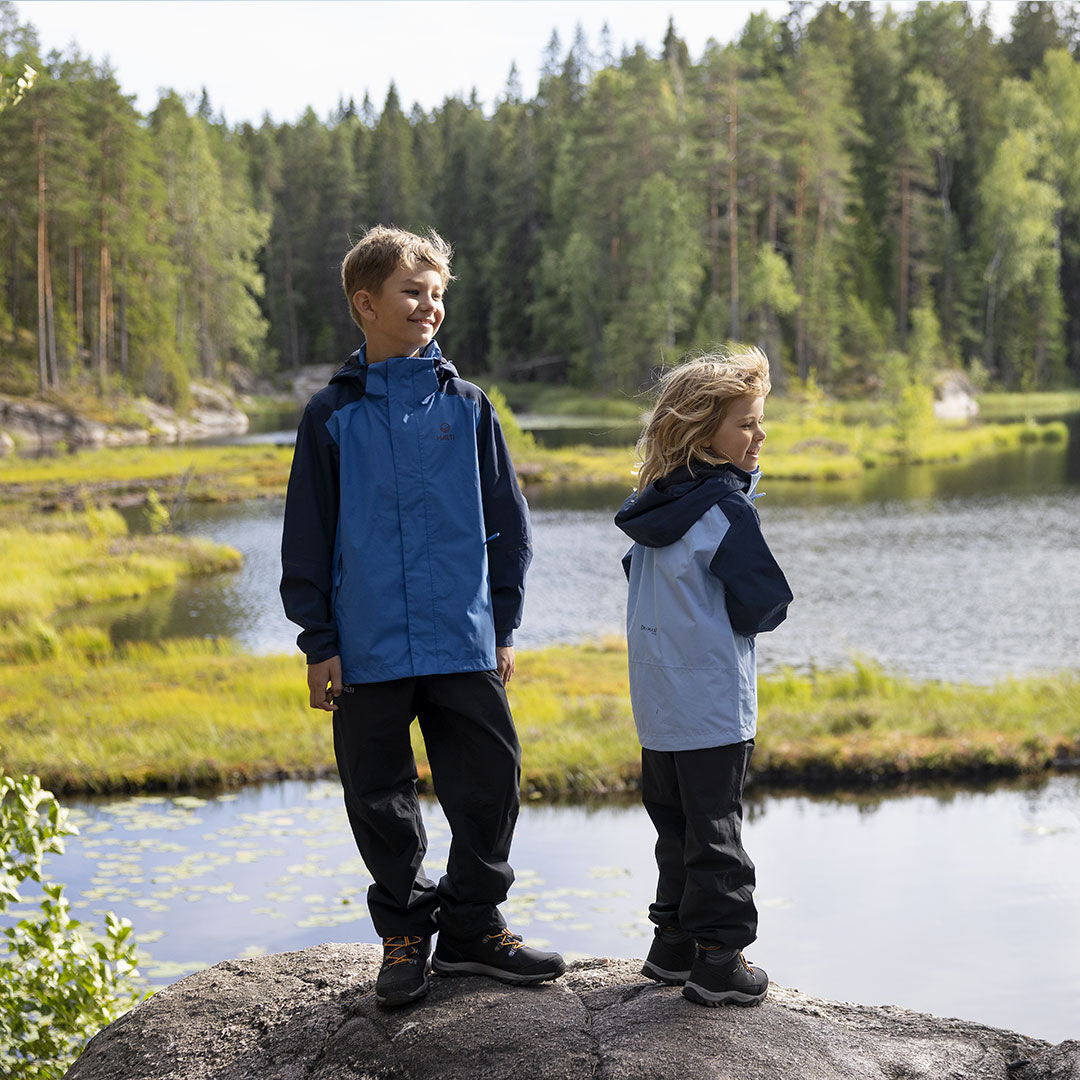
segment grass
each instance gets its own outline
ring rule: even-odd
[[[997,421],[1021,418],[1030,418],[1038,420],[1057,419],[1070,414],[1080,413],[1080,390],[1062,390],[1024,393],[1006,392],[988,392],[977,396],[981,417],[987,420]]]
[[[293,775],[311,776],[334,772],[329,715],[307,708],[302,658],[245,656],[227,642],[188,641],[82,652],[76,630],[63,631],[63,647],[49,659],[0,666],[0,770],[37,773],[48,788],[65,793],[190,788]],[[879,782],[1040,775],[1057,764],[1080,757],[1080,680],[1075,675],[1007,681],[992,687],[912,682],[865,663],[850,670],[806,675],[788,672],[760,680],[761,720],[753,772],[756,779],[777,785],[858,786]],[[523,792],[532,797],[580,796],[635,788],[639,778],[639,750],[627,696],[625,648],[619,642],[553,648],[521,653],[510,695],[523,748]],[[420,776],[429,775],[422,748],[417,742]]]
[[[51,516],[31,515],[19,523],[0,524],[0,564],[5,568],[0,580],[0,660],[19,661],[56,655],[61,639],[47,621],[58,610],[113,600],[137,597],[175,584],[179,578],[239,568],[242,556],[234,549],[201,539],[169,535],[130,537],[124,520],[116,510],[91,508],[81,513],[64,513]],[[77,652],[101,653],[110,647],[105,632],[79,628],[74,641]]]
[[[284,495],[293,448],[264,445],[230,446],[197,446],[110,448],[32,459],[14,457],[0,460],[0,497],[5,503],[42,508],[84,505],[88,500],[119,505],[140,500],[153,488],[167,504],[180,497],[193,501],[230,501]],[[938,463],[964,461],[1039,443],[1065,443],[1069,429],[1060,421],[1037,424],[1032,422],[952,427],[938,424],[922,434],[908,451],[899,446],[894,428],[866,423],[853,424],[811,412],[770,423],[763,465],[769,479],[825,482],[858,478],[866,469],[898,463]],[[528,438],[519,442],[514,461],[521,479],[528,484],[633,484],[634,453],[630,447],[600,447],[584,445],[551,449],[537,446]]]
[[[0,500],[46,508],[84,504],[89,499],[118,505],[141,497],[152,487],[167,503],[179,496],[195,501],[221,502],[260,496],[283,495],[292,461],[292,448],[267,445],[215,446],[199,445],[108,448],[40,458],[11,457],[0,461]]]

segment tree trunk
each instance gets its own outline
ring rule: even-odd
[[[60,378],[58,365],[51,272],[51,262],[48,246],[46,242],[45,253],[45,270],[44,281],[46,320],[48,372],[48,384],[53,389],[60,389]]]
[[[128,360],[127,298],[126,283],[123,283],[120,290],[120,308],[119,317],[120,321],[119,334],[119,352],[120,368],[126,382],[129,373]],[[126,264],[124,268],[124,276],[126,279]]]
[[[295,369],[300,366],[298,331],[296,316],[294,287],[293,283],[291,241],[286,232],[284,248],[284,281],[287,322],[289,335],[290,357],[291,366]]]
[[[728,112],[728,221],[730,292],[730,336],[732,341],[738,341],[740,336],[739,313],[739,282],[737,194],[737,85],[734,64],[729,75]]]
[[[905,351],[908,326],[909,251],[910,239],[910,168],[906,161],[901,165],[900,178],[900,226],[899,249],[899,280],[897,321],[899,346],[901,351]]]
[[[39,118],[34,125],[34,138],[37,149],[37,289],[38,311],[38,362],[39,390],[43,395],[49,387],[47,356],[46,308],[46,288],[45,284],[47,272],[46,259],[47,246],[46,225],[46,192],[44,156],[45,136],[43,123]]]
[[[81,245],[76,247],[75,260],[75,308],[77,348],[81,354],[84,346],[85,325],[84,306],[83,254]]]
[[[98,309],[98,342],[96,368],[99,387],[103,394],[107,391],[110,318],[109,319],[110,292],[109,283],[111,262],[107,238],[107,222],[106,213],[103,207],[102,214],[102,237],[99,256]]]
[[[806,195],[808,183],[806,164],[800,163],[797,173],[796,186],[794,235],[795,240],[794,265],[796,290],[800,300],[796,313],[796,335],[795,348],[797,368],[800,378],[804,380],[809,376],[809,367],[806,346],[806,327],[805,304],[806,287],[805,274],[805,229]]]
[[[998,247],[992,258],[986,273],[987,293],[983,348],[983,363],[988,372],[993,373],[995,369],[994,356],[994,333],[997,298],[997,273],[1003,257],[1003,251]]]
[[[817,311],[823,283],[824,235],[827,210],[827,197],[819,185],[814,247],[814,254],[810,288],[813,299],[810,305],[813,313]],[[814,344],[815,365],[819,384],[826,378],[829,357],[827,351],[827,340],[821,337],[823,328],[819,321]]]

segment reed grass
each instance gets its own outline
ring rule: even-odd
[[[0,666],[0,770],[35,773],[53,790],[69,793],[191,788],[286,776],[316,776],[334,772],[330,715],[308,708],[302,658],[245,656],[227,641],[191,641],[83,651],[77,630],[66,630],[61,650],[46,660]],[[788,671],[761,679],[759,732],[753,770],[756,781],[789,786],[857,787],[878,783],[1034,775],[1080,758],[1080,679],[1075,674],[1005,681],[992,687],[914,682],[865,662],[846,670],[805,674]],[[589,795],[635,788],[640,776],[640,754],[627,695],[625,646],[612,641],[577,647],[564,646],[520,653],[510,695],[523,750],[522,792],[533,798]],[[429,769],[417,734],[416,747],[420,777],[426,782]]]
[[[41,459],[0,458],[0,500],[10,505],[39,507],[78,506],[91,502],[118,504],[135,502],[153,488],[166,504],[180,499],[221,502],[284,494],[292,458],[292,447],[258,446],[167,446],[100,449]],[[1068,441],[1068,427],[1061,421],[961,426],[937,425],[922,434],[913,446],[902,447],[892,426],[836,419],[823,407],[769,423],[769,437],[763,456],[763,467],[770,479],[824,482],[855,479],[867,469],[899,463],[947,463],[974,459],[1039,443],[1060,444]],[[584,445],[546,449],[522,434],[513,457],[521,480],[532,485],[619,483],[632,487],[635,461],[632,448]]]
[[[175,584],[180,578],[239,568],[243,559],[237,550],[202,539],[167,535],[130,537],[124,520],[114,509],[91,507],[82,513],[25,516],[22,524],[0,524],[0,660],[16,661],[55,655],[61,644],[56,630],[46,622],[56,611],[106,601],[138,597]],[[103,632],[81,628],[75,641],[78,651],[98,653],[109,646]]]

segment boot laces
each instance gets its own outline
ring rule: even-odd
[[[402,964],[415,962],[417,958],[417,947],[423,939],[418,936],[401,935],[388,937],[383,939],[384,957],[383,962],[385,966],[390,967]]]
[[[521,947],[523,940],[520,936],[513,934],[506,926],[497,931],[485,936],[485,940],[489,940],[494,942],[496,948],[508,948],[512,954],[517,948]]]
[[[738,950],[736,958],[750,974],[754,974],[754,970],[745,958],[741,950]],[[700,948],[706,952],[714,952],[722,949],[723,945],[701,945]]]

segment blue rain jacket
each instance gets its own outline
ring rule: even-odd
[[[692,471],[684,466],[627,499],[614,521],[635,543],[622,561],[628,577],[627,630],[631,702],[640,742],[644,748],[661,751],[681,751],[733,744],[755,737],[757,721],[755,634],[776,628],[784,619],[793,595],[761,532],[759,516],[752,500],[760,471],[749,474],[732,465],[695,464]]]
[[[287,494],[283,529],[281,594],[287,618],[303,628],[296,641],[310,664],[341,655],[345,684],[383,681],[403,677],[494,669],[495,647],[513,645],[513,630],[520,625],[526,571],[531,558],[529,518],[496,414],[482,390],[461,378],[433,341],[418,355],[367,365],[362,347],[310,401],[300,423]]]

